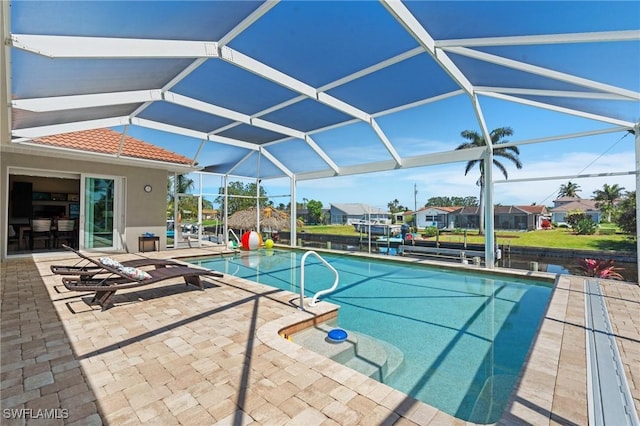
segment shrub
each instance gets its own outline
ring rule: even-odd
[[[604,261],[586,258],[586,259],[577,259],[579,273],[580,271],[584,276],[618,280],[624,280],[623,276],[617,271],[622,271],[623,268],[614,267],[614,261],[612,260]]]
[[[433,227],[428,227],[423,231],[422,236],[426,238],[430,237],[434,237],[437,233],[437,228]]]
[[[575,224],[574,223],[573,227],[578,235],[594,235],[597,229],[597,224],[593,222],[591,218],[587,216],[587,217],[580,220]]]
[[[634,238],[635,238],[637,226],[636,221],[636,191],[628,192],[627,195],[622,201],[619,206],[619,213],[616,218],[615,222],[624,232],[630,234]]]
[[[567,213],[566,220],[566,221],[571,227],[575,227],[580,221],[587,220],[592,220],[590,216],[579,210],[575,210]]]

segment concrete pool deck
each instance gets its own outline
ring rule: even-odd
[[[313,320],[313,314],[297,310],[295,294],[228,276],[218,281],[207,279],[204,292],[185,286],[180,279],[116,293],[113,308],[103,312],[88,303],[89,294],[67,291],[48,267],[55,263],[73,264],[77,259],[73,254],[59,253],[4,261],[0,266],[1,332],[0,402],[3,425],[34,424],[119,425],[123,424],[248,425],[288,424],[292,425],[469,424],[280,337],[277,332],[293,324]],[[579,425],[588,424],[584,277],[560,276],[523,373],[500,424]],[[640,406],[640,287],[629,283],[601,281],[602,288],[637,411]],[[217,253],[217,248],[194,248],[144,254],[157,257],[197,256]],[[330,316],[336,307],[322,301],[314,314]],[[136,254],[112,255],[118,259],[136,258]]]

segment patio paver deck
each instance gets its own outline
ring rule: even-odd
[[[114,308],[103,312],[87,303],[87,294],[67,291],[49,270],[49,264],[75,261],[68,253],[31,258],[14,259],[1,263],[1,348],[0,399],[3,425],[42,424],[52,425],[149,424],[317,425],[438,424],[466,424],[462,421],[280,337],[278,331],[291,324],[311,319],[311,314],[296,309],[297,297],[291,293],[228,276],[219,281],[208,280],[204,292],[187,287],[179,280],[117,293]],[[583,277],[561,276],[518,386],[500,423],[510,425],[588,424],[586,373]],[[640,286],[605,280],[602,285],[637,410],[640,404]],[[165,256],[211,254],[212,248],[148,253],[144,255]],[[330,313],[335,307],[322,301],[317,314]],[[131,254],[117,257],[123,259],[135,257]]]

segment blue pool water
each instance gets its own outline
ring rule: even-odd
[[[341,274],[338,289],[323,299],[341,306],[337,324],[342,328],[365,334],[392,344],[403,352],[404,359],[400,367],[383,381],[387,384],[458,418],[478,423],[493,423],[499,419],[519,374],[552,292],[551,283],[502,276],[463,272],[437,268],[337,255],[321,254]],[[303,252],[270,250],[243,253],[229,257],[189,260],[204,267],[282,289],[299,293],[299,263]],[[308,257],[305,268],[307,297],[332,285],[334,277],[316,258]]]

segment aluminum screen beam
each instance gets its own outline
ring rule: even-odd
[[[14,136],[32,139],[47,136],[54,134],[66,133],[78,131],[120,126],[129,124],[129,117],[113,117],[103,119],[80,122],[66,123],[45,126],[41,126],[30,128],[14,129],[12,133]]]
[[[402,158],[402,166],[399,168],[412,168],[467,161],[480,159],[485,151],[482,146],[477,148],[473,148],[448,152],[442,152],[411,157]],[[396,162],[392,160],[383,161],[358,165],[344,166],[340,168],[340,176],[387,171],[397,169]],[[296,174],[296,181],[310,180],[337,176],[331,171],[317,171]]]
[[[594,120],[627,128],[633,128],[634,123],[605,116],[585,112],[563,107],[552,105],[537,101],[528,100],[508,95],[489,92],[481,92],[482,95],[530,106],[568,114],[592,120]]]
[[[210,41],[166,40],[123,38],[94,37],[62,36],[23,34],[12,34],[11,42],[14,47],[37,54],[53,58],[214,58],[219,56],[218,43]]]
[[[450,48],[446,48],[447,51],[472,58],[529,73],[540,75],[549,78],[601,91],[619,95],[634,100],[640,100],[640,93],[634,91],[595,81],[565,73],[526,63],[471,49],[460,47],[454,47]]]
[[[445,52],[439,49],[436,50],[435,41],[431,36],[405,6],[400,1],[394,1],[384,0],[383,4],[390,12],[425,49],[440,65],[463,90],[469,94],[473,93],[473,86],[466,77],[446,54]]]
[[[622,31],[614,31],[582,33],[551,34],[522,36],[490,37],[463,39],[441,40],[435,41],[435,46],[440,48],[459,47],[476,47],[499,46],[521,45],[583,43],[605,42],[628,41],[640,40],[640,31],[636,30],[624,30]]]
[[[35,112],[44,112],[66,110],[72,109],[136,103],[150,102],[162,99],[161,90],[138,90],[134,91],[91,94],[25,99],[16,99],[11,101],[12,107]]]

